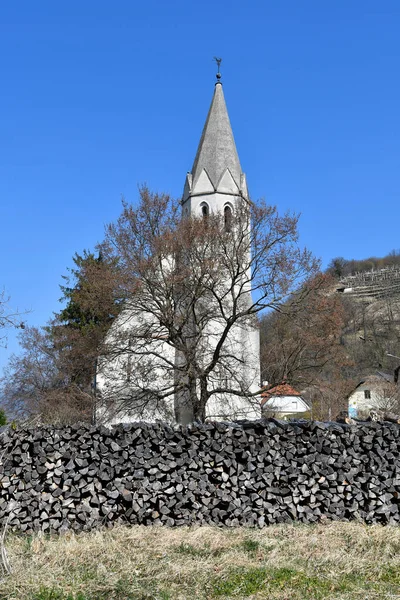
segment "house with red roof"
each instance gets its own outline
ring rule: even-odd
[[[311,407],[303,397],[300,392],[296,391],[292,386],[285,382],[284,382],[276,386],[264,390],[261,395],[261,407],[263,416],[280,418],[283,419],[290,415],[296,415],[300,417],[303,414],[309,413]]]

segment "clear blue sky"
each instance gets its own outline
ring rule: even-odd
[[[318,0],[270,0],[134,1],[72,0],[65,2],[23,0],[2,3],[0,9],[0,283],[11,297],[11,306],[33,311],[25,319],[32,325],[44,324],[58,308],[59,285],[75,251],[92,248],[103,237],[104,225],[119,216],[121,194],[134,203],[138,184],[146,182],[150,188],[180,196],[186,172],[190,170],[213,91],[215,67],[211,57],[221,55],[224,91],[240,157],[253,199],[262,196],[279,207],[301,212],[300,239],[321,258],[324,267],[332,257],[362,258],[399,248],[400,142],[400,1],[338,0],[329,3]],[[8,349],[0,349],[0,366],[18,346],[11,334]]]

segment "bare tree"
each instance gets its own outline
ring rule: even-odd
[[[344,313],[340,298],[332,292],[334,280],[329,275],[320,274],[307,281],[300,291],[295,294],[280,308],[279,312],[270,312],[261,318],[261,356],[262,378],[272,386],[279,384],[283,381],[287,381],[295,387],[302,389],[320,380],[320,374],[324,371],[341,368],[347,361],[345,351],[340,339],[343,325]],[[301,301],[296,297],[299,293]]]
[[[81,420],[91,420],[93,398],[90,390],[84,390],[72,381],[70,376],[63,368],[63,363],[61,353],[55,346],[48,328],[27,327],[20,335],[21,354],[17,355],[12,355],[6,368],[4,375],[0,380],[0,391],[2,403],[14,418],[23,420],[36,415],[42,422],[61,423],[70,423]]]
[[[325,378],[321,377],[314,380],[312,384],[304,391],[304,396],[311,406],[311,418],[315,420],[326,421],[330,421],[336,418],[340,413],[345,412],[347,415],[348,405],[348,395],[355,389],[356,381],[342,377],[339,370],[329,373],[329,377],[324,373]]]
[[[382,383],[374,389],[373,409],[380,411],[384,414],[393,413],[400,419],[400,390],[397,384],[386,381],[382,381]]]
[[[11,310],[9,307],[10,298],[6,296],[5,292],[3,289],[0,293],[0,345],[5,345],[7,340],[7,336],[4,332],[8,329],[14,328],[18,328],[23,329],[25,325],[20,312]]]
[[[25,418],[35,415],[44,422],[69,423],[80,420],[89,421],[93,419],[95,398],[93,388],[97,361],[106,332],[119,311],[121,300],[117,295],[118,289],[115,276],[115,265],[109,263],[100,256],[84,250],[82,255],[76,253],[73,258],[73,267],[68,270],[69,275],[63,277],[64,283],[61,287],[63,307],[44,328],[27,327],[19,334],[20,354],[11,356],[0,384],[0,391],[3,403],[14,417]]]
[[[204,420],[207,408],[217,397],[254,399],[260,383],[253,381],[260,368],[249,361],[253,341],[258,337],[258,313],[266,309],[278,310],[304,279],[316,273],[318,264],[308,251],[300,249],[297,242],[297,216],[287,214],[281,217],[273,207],[244,200],[236,206],[233,219],[228,228],[222,214],[209,214],[201,218],[180,218],[179,205],[167,195],[151,194],[147,188],[142,188],[139,207],[125,206],[118,222],[109,226],[102,252],[109,259],[118,259],[119,284],[129,301],[107,336],[98,376],[103,379],[102,392],[105,403],[116,403],[124,410],[145,411],[149,406],[168,407],[168,399],[175,398],[175,415],[178,421]],[[304,295],[300,292],[293,297],[293,304],[302,302]]]

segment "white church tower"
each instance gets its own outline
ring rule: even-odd
[[[246,209],[249,201],[245,175],[242,171],[225,102],[220,73],[218,73],[213,97],[191,172],[187,174],[182,200],[182,218],[203,217],[214,214],[224,219],[225,232],[235,232],[235,212]],[[233,326],[225,343],[225,355],[234,357],[231,370],[216,370],[210,381],[210,388],[215,391],[208,400],[205,411],[205,419],[213,420],[257,419],[261,417],[260,376],[259,330],[256,318],[247,320]],[[99,358],[98,387],[102,402],[97,413],[99,420],[110,424],[139,420],[176,419],[183,423],[192,421],[190,403],[185,396],[186,392],[169,396],[164,405],[164,412],[160,411],[160,407],[157,403],[152,410],[150,402],[144,412],[136,410],[130,399],[148,387],[148,383],[140,380],[140,355],[143,351],[143,345],[136,358],[134,348],[129,344],[130,356],[124,355],[123,346],[114,358],[104,357]],[[128,302],[120,317],[114,322],[108,335],[109,341],[121,339],[121,332],[125,332],[125,338],[129,338],[129,329],[143,319]],[[218,342],[223,324],[211,318],[207,327],[203,332],[206,350],[199,360],[207,360]],[[166,356],[169,364],[182,365],[184,361],[179,353],[165,342],[157,340],[145,344],[156,344],[157,355]],[[154,365],[151,383],[155,390],[161,387],[175,389],[171,373],[167,376],[159,374],[164,370]],[[250,273],[246,274],[244,301],[251,305]],[[107,410],[107,398],[111,399],[113,410]],[[222,388],[226,390],[223,394],[218,391]],[[177,368],[174,377],[180,372]]]
[[[218,72],[214,93],[191,172],[187,173],[182,200],[182,218],[199,217],[207,218],[207,215],[218,214],[224,219],[226,229],[234,228],[235,212],[248,204],[248,193],[245,175],[242,171],[225,102],[220,72]],[[255,394],[260,388],[260,364],[259,331],[257,324],[253,321],[246,326],[238,325],[233,328],[228,341],[231,351],[239,360],[235,361],[233,368],[238,369],[239,363],[241,372],[238,378],[250,394]],[[222,395],[214,395],[209,399],[206,409],[206,417],[211,420],[226,419],[256,419],[261,417],[260,401],[259,396],[243,397],[233,394],[226,393]],[[205,335],[218,340],[218,323],[215,323]],[[215,389],[222,386],[217,376],[214,382]],[[248,301],[251,305],[251,291],[248,285]]]
[[[218,72],[214,94],[192,169],[191,173],[187,174],[182,203],[183,216],[198,216],[205,215],[209,212],[220,212],[230,219],[236,203],[248,199],[248,195],[245,176],[242,171],[225,102],[220,75]]]

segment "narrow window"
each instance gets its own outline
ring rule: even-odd
[[[365,399],[369,399],[371,398],[371,394],[370,390],[364,390],[364,397]]]
[[[133,340],[129,339],[128,344],[128,353],[126,367],[126,381],[129,382],[131,381],[132,369],[132,354],[131,356],[132,341]]]
[[[209,208],[207,203],[202,203],[201,206],[201,210],[203,219],[207,218],[209,214]]]
[[[227,232],[231,232],[232,226],[232,210],[230,206],[226,205],[224,209],[224,223],[225,231]]]

